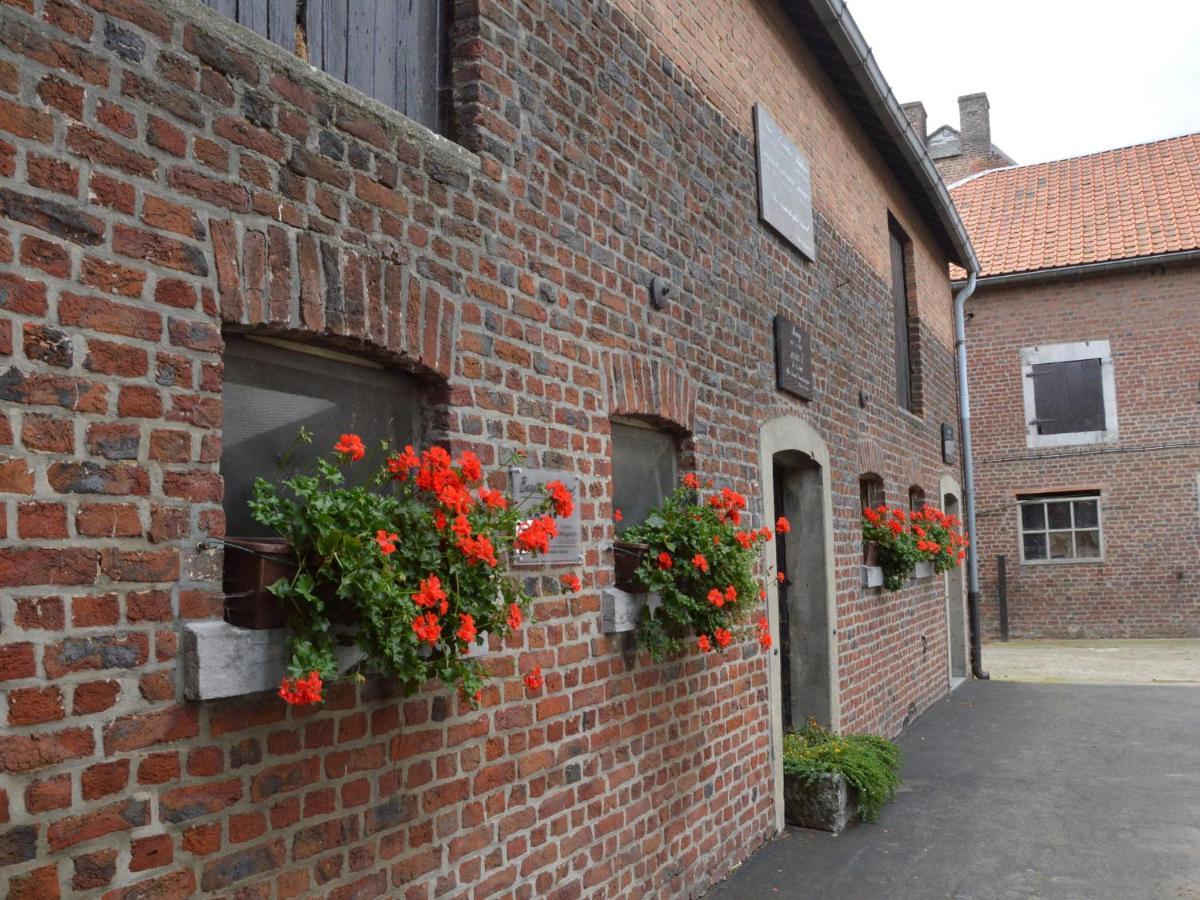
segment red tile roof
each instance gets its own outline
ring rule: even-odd
[[[950,191],[980,261],[982,277],[1145,256],[1200,248],[1200,137],[1199,133],[1067,159],[988,171],[950,186]],[[966,278],[962,269],[952,266],[952,279]]]

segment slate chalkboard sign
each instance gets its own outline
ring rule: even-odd
[[[575,499],[574,507],[571,517],[557,519],[558,535],[550,541],[549,553],[538,555],[519,553],[514,555],[513,565],[517,566],[572,563],[583,562],[579,483],[578,476],[561,471],[515,467],[511,471],[513,499],[519,504],[531,506],[543,499],[542,485],[555,480],[561,481]]]
[[[814,387],[810,338],[807,330],[781,315],[777,315],[774,320],[775,351],[777,388],[810,402],[814,396]]]
[[[754,111],[756,138],[760,218],[769,225],[810,260],[815,260],[810,167],[807,159],[787,137],[762,104],[755,104]]]

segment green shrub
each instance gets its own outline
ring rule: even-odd
[[[892,741],[873,734],[835,735],[811,721],[803,731],[784,735],[783,766],[785,774],[798,776],[810,783],[825,774],[841,774],[856,791],[860,814],[865,821],[876,821],[883,804],[892,798],[900,782],[899,773],[902,762],[902,752]]]

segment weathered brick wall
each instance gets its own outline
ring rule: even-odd
[[[621,639],[598,634],[598,587],[611,583],[608,415],[640,413],[691,429],[685,452],[701,470],[759,498],[758,427],[771,415],[804,415],[827,438],[833,462],[842,727],[894,732],[946,691],[944,600],[939,580],[886,596],[858,588],[858,475],[869,463],[898,502],[914,482],[936,495],[939,423],[955,420],[944,262],[793,34],[773,37],[771,63],[751,70],[752,42],[731,51],[721,93],[671,62],[682,43],[600,1],[459,3],[455,36],[456,122],[464,150],[366,101],[189,2],[22,0],[0,8],[0,362],[0,689],[0,874],[13,896],[170,896],[237,891],[239,896],[677,896],[700,891],[772,834],[767,659],[751,641],[727,656],[652,666]],[[584,485],[585,591],[561,597],[555,568],[533,576],[537,621],[490,662],[497,679],[473,712],[436,685],[402,699],[386,683],[335,686],[321,709],[288,709],[271,694],[203,704],[184,701],[176,659],[181,623],[221,615],[220,555],[198,544],[221,533],[221,329],[264,331],[352,348],[419,373],[436,414],[429,436],[495,461],[520,448],[534,464],[577,471]],[[797,138],[814,159],[819,263],[807,265],[757,222],[750,107],[723,113],[725,98],[768,88],[778,98],[809,78],[827,116]],[[924,419],[896,410],[886,243],[889,210],[916,241]],[[819,399],[809,406],[774,391],[770,319],[783,310],[813,329]],[[678,288],[665,313],[648,309],[644,282],[654,271]],[[787,25],[748,0],[741,10],[758,37]],[[527,698],[517,667],[547,670],[544,692]],[[720,39],[712,22],[687,20],[694,42]],[[640,11],[667,22],[667,3]]]
[[[997,634],[996,555],[1006,555],[1010,633],[1022,637],[1159,637],[1200,635],[1200,502],[1197,492],[1200,466],[1200,416],[1196,391],[1200,378],[1200,268],[1193,265],[1018,287],[981,287],[968,306],[974,314],[968,326],[973,430],[976,458],[984,622],[990,634]],[[1026,346],[1107,338],[1114,358],[1119,444],[1105,447],[1026,448],[1020,349]],[[1101,489],[1105,557],[1104,562],[1022,566],[1015,494],[1076,488]]]
[[[1007,167],[1013,165],[1009,158],[992,148],[987,150],[974,149],[955,154],[934,159],[934,164],[946,185],[954,184],[970,176],[993,169]]]

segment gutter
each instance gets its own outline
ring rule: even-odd
[[[917,137],[843,0],[808,0],[809,4],[850,68],[860,89],[901,154],[918,175],[927,194],[935,198],[938,216],[960,257],[957,261],[968,271],[977,272],[980,267],[968,234],[950,195],[925,146]]]
[[[981,625],[978,547],[976,524],[976,502],[972,451],[965,323],[965,304],[975,291],[977,282],[976,270],[972,269],[965,284],[954,297],[955,347],[957,360],[960,421],[960,430],[962,441],[965,517],[969,541],[967,549],[968,591],[968,610],[970,641],[971,671],[976,678],[986,680],[990,675],[982,669],[982,629]]]
[[[1160,254],[1037,270],[982,277],[977,279],[977,286],[1016,284],[1066,279],[1117,271],[1133,270],[1160,265],[1200,261],[1200,249],[1194,249]],[[958,288],[968,284],[969,280],[951,281],[952,287]]]

